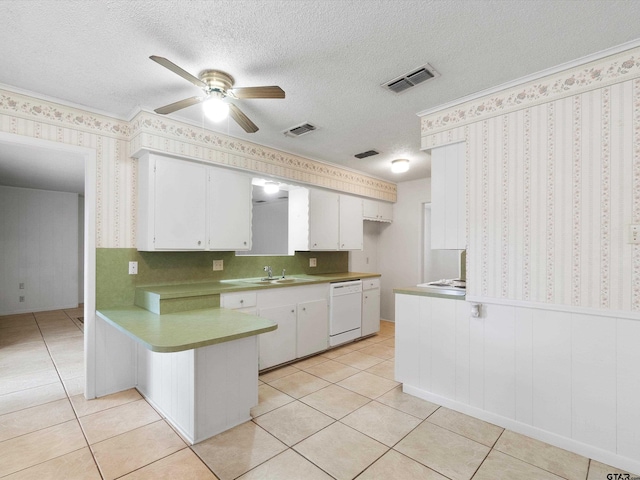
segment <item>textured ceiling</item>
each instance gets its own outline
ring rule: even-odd
[[[285,100],[244,100],[237,103],[260,128],[256,134],[246,134],[232,121],[220,125],[204,122],[207,128],[314,159],[335,163],[395,182],[428,176],[428,157],[419,150],[419,111],[639,38],[640,1],[632,0],[277,0],[135,0],[50,0],[0,0],[0,60],[0,83],[127,118],[139,108],[152,109],[200,93],[199,89],[148,59],[150,55],[164,56],[195,75],[204,69],[221,69],[235,76],[237,86],[280,85],[286,92]],[[442,76],[399,95],[381,89],[380,84],[429,62]],[[304,121],[317,125],[318,131],[299,138],[285,137],[281,132]],[[412,170],[399,175],[389,173],[390,160],[400,157],[412,159]],[[204,121],[199,106],[193,106],[172,115],[200,125]],[[378,156],[360,160],[352,155],[372,148],[382,152]]]

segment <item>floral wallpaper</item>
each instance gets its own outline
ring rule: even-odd
[[[462,140],[466,141],[466,171],[468,221],[467,292],[470,297],[526,302],[530,305],[545,304],[631,315],[640,312],[640,246],[628,243],[629,224],[640,224],[640,49],[635,49],[516,88],[479,99],[446,111],[434,113],[422,119],[422,145],[426,149]]]

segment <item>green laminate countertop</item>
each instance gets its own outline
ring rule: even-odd
[[[412,286],[408,287],[394,288],[394,294],[406,294],[411,295],[426,296],[456,300],[465,300],[465,294],[455,293],[447,293],[447,290],[438,290],[433,288],[425,287]]]
[[[277,324],[270,320],[232,310],[220,308],[213,308],[160,315],[136,306],[127,306],[97,311],[98,316],[129,336],[143,344],[148,349],[157,352],[177,352],[230,341],[271,331],[277,329]]]
[[[233,279],[214,282],[184,283],[182,284],[141,286],[136,289],[158,295],[162,299],[180,298],[236,292],[238,291],[259,290],[274,288],[292,287],[323,283],[380,277],[379,273],[344,272],[340,273],[315,275],[292,275],[285,278],[299,280],[294,283],[252,283],[251,279]],[[260,278],[256,278],[252,281],[257,282]]]

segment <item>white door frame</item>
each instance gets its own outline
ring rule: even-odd
[[[96,183],[96,150],[89,148],[70,145],[52,141],[15,134],[0,132],[0,145],[8,144],[37,147],[81,156],[84,160],[85,203],[84,222],[84,347],[85,369],[85,395],[87,399],[95,398],[95,353],[96,349],[95,326],[96,294]]]

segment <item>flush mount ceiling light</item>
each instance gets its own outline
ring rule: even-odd
[[[279,184],[276,182],[271,181],[267,181],[264,185],[264,192],[268,194],[273,194],[279,192],[280,188]]]
[[[396,159],[391,162],[391,171],[394,173],[401,173],[405,172],[409,170],[409,160],[407,159]]]

